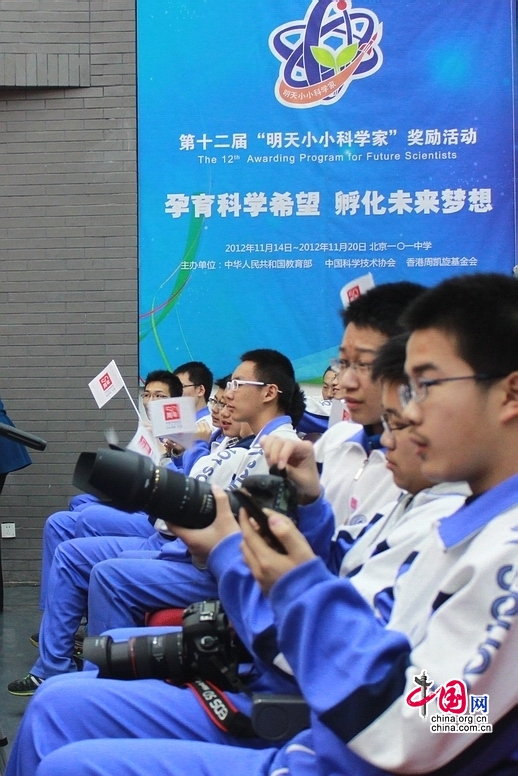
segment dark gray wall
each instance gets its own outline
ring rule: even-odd
[[[126,442],[135,430],[135,414],[127,398],[119,396],[99,411],[86,384],[114,357],[135,397],[137,385],[136,134],[134,0],[0,0],[0,351],[1,359],[0,394],[14,423],[49,440],[45,453],[32,452],[33,466],[9,476],[0,500],[0,519],[16,523],[17,539],[1,540],[5,581],[35,581],[39,580],[42,526],[49,513],[64,508],[72,492],[71,475],[78,452],[103,445],[105,428],[112,425]]]

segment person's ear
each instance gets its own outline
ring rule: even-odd
[[[266,400],[270,402],[274,400],[278,397],[279,391],[277,384],[269,384],[264,387],[265,391],[264,396]]]
[[[504,401],[502,405],[502,421],[507,422],[518,417],[518,371],[514,371],[507,376],[502,382],[502,386],[505,393]]]

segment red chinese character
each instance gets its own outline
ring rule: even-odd
[[[164,417],[166,421],[175,421],[180,419],[180,409],[178,404],[168,404],[163,406],[164,412]]]
[[[408,694],[406,698],[406,702],[408,706],[415,707],[422,707],[426,705],[436,697],[438,690],[428,695],[423,695],[423,690],[421,687],[417,687]]]
[[[100,377],[99,382],[101,387],[103,391],[107,391],[112,385],[113,384],[110,376],[109,373],[106,373]]]
[[[462,680],[450,680],[440,688],[438,700],[439,709],[444,713],[463,714],[467,711],[468,703],[467,686]]]
[[[138,442],[138,446],[143,450],[146,455],[151,455],[152,451],[151,447],[145,437],[141,436]]]
[[[356,299],[361,296],[361,291],[359,286],[357,285],[347,291],[347,295],[350,303]]]

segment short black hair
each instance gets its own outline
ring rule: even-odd
[[[213,382],[213,375],[211,371],[203,362],[197,361],[189,361],[175,368],[173,374],[178,375],[184,373],[189,374],[189,379],[195,386],[203,386],[205,390],[205,401],[209,398],[212,390]]]
[[[161,382],[167,385],[169,389],[169,395],[172,397],[178,397],[182,395],[183,389],[180,379],[173,373],[167,370],[154,370],[149,373],[145,379],[144,384],[144,391],[150,382]]]
[[[410,332],[428,329],[436,329],[454,338],[458,355],[478,374],[497,375],[506,375],[518,369],[518,281],[513,278],[499,273],[477,273],[452,277],[427,291],[409,307],[404,316],[404,323]]]
[[[254,370],[258,380],[270,384],[276,384],[279,390],[278,403],[281,410],[292,418],[294,427],[299,423],[305,410],[305,400],[303,391],[295,380],[295,373],[291,360],[278,351],[270,349],[258,349],[248,351],[240,356],[240,360],[253,362],[255,366]]]
[[[345,326],[353,322],[358,328],[371,328],[389,337],[403,333],[404,327],[401,322],[401,317],[411,302],[425,291],[425,287],[416,283],[405,281],[386,283],[370,289],[352,302],[347,308],[341,311],[341,316]]]
[[[221,378],[217,379],[214,380],[214,384],[218,389],[222,389],[225,390],[228,382],[232,379],[232,375],[231,373]]]
[[[325,375],[330,371],[335,373],[336,375],[336,371],[330,364],[325,370],[322,376],[322,380],[326,379],[325,378]]]
[[[373,363],[372,374],[372,381],[381,380],[394,385],[407,384],[408,380],[404,368],[406,357],[406,346],[409,336],[407,332],[388,339],[380,348]]]

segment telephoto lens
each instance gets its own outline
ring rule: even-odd
[[[204,528],[212,523],[216,515],[216,507],[210,484],[163,467],[155,467],[151,459],[131,451],[112,448],[103,448],[94,453],[84,452],[80,454],[73,475],[73,484],[80,489],[106,500],[119,509],[132,512],[141,511],[172,524],[189,528]],[[297,523],[297,502],[295,486],[286,477],[284,473],[272,468],[270,474],[252,475],[244,479],[242,486],[254,501],[258,509],[270,508],[288,515]],[[242,501],[238,491],[227,491],[232,511],[237,518]]]
[[[99,677],[125,680],[151,678],[163,679],[178,686],[199,677],[212,682],[222,689],[235,689],[238,665],[245,652],[233,631],[218,599],[193,603],[183,613],[182,631],[160,635],[146,635],[134,637],[122,642],[114,642],[110,636],[86,637],[83,644],[83,657],[99,666]]]
[[[111,448],[103,448],[94,453],[82,452],[79,457],[73,475],[73,484],[80,489],[105,500],[108,498],[115,507],[128,511],[144,511],[154,517],[185,527],[202,528],[211,524],[215,518],[216,512],[214,499],[210,485],[163,467],[155,467],[151,459],[131,451]]]
[[[99,677],[127,680],[148,678],[167,679],[176,684],[186,683],[191,675],[184,665],[183,642],[182,631],[156,636],[145,636],[133,637],[126,641],[116,642],[109,636],[86,637],[82,648],[84,659],[91,661],[99,667]]]

